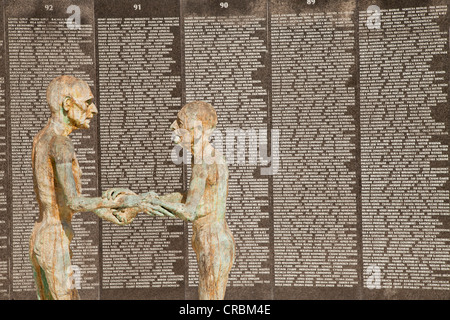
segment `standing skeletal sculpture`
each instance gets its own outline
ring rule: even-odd
[[[174,132],[174,142],[191,151],[193,155],[192,174],[190,184],[187,193],[173,193],[153,199],[152,203],[166,209],[181,219],[193,222],[193,230],[192,245],[197,257],[199,272],[199,299],[204,300],[218,300],[224,298],[229,274],[233,264],[235,255],[235,242],[225,219],[226,203],[228,192],[228,169],[224,156],[211,145],[209,141],[210,136],[217,124],[217,117],[216,112],[210,104],[199,101],[195,101],[185,105],[178,114],[177,119],[170,127]]]
[[[145,212],[150,215],[164,215],[173,216],[168,212],[151,204],[154,194],[150,192],[146,194],[139,196],[128,190],[119,189],[121,193],[117,195],[116,189],[111,189],[101,197],[85,197],[81,195],[81,172],[69,134],[76,129],[89,128],[90,121],[97,112],[92,93],[87,83],[72,76],[61,76],[54,79],[47,88],[47,101],[51,111],[51,117],[46,126],[34,137],[32,153],[32,160],[34,187],[39,207],[40,215],[34,227],[30,240],[30,256],[37,289],[38,299],[48,300],[59,299],[80,299],[74,284],[70,245],[73,235],[71,222],[74,212],[92,211],[101,218],[117,224],[122,225],[130,223],[139,212]]]

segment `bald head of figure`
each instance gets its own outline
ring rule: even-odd
[[[64,101],[67,97],[71,97],[85,95],[92,95],[91,91],[88,84],[84,81],[75,77],[67,75],[63,75],[57,77],[52,80],[47,88],[46,96],[49,107],[52,113],[58,113]]]
[[[98,112],[93,102],[93,95],[88,85],[85,81],[69,75],[63,75],[57,77],[52,80],[47,88],[46,97],[47,95],[47,102],[52,114],[58,115],[63,111],[70,124],[77,128],[89,128],[90,119]]]
[[[193,121],[200,121],[204,129],[214,129],[216,126],[218,121],[217,114],[215,110],[212,105],[206,102],[200,101],[193,101],[183,106],[183,108],[178,112],[178,117],[182,119],[186,119],[186,123]]]

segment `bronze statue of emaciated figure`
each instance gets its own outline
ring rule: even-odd
[[[209,140],[211,135],[217,124],[217,114],[213,107],[205,102],[195,101],[185,105],[179,112],[176,121],[170,126],[175,134],[174,142],[191,151],[193,157],[191,178],[189,188],[186,193],[175,193],[153,199],[152,203],[166,209],[181,219],[193,222],[192,246],[196,254],[199,270],[199,300],[219,300],[224,299],[228,277],[234,261],[235,253],[235,244],[234,239],[229,229],[225,218],[226,208],[226,201],[228,193],[228,169],[224,156],[212,146]]]
[[[93,95],[87,83],[72,76],[61,76],[54,79],[47,88],[47,100],[51,113],[51,117],[46,126],[34,137],[32,152],[32,160],[34,187],[39,207],[40,214],[32,233],[30,241],[30,257],[35,279],[38,299],[49,300],[80,299],[74,284],[70,245],[73,235],[71,221],[74,213],[92,211],[101,218],[120,225],[131,223],[138,212],[145,212],[151,215],[160,215],[174,216],[165,210],[151,205],[150,200],[155,194],[150,192],[141,196],[136,195],[130,191],[122,191],[117,196],[114,188],[105,193],[103,197],[86,197],[81,195],[81,171],[76,156],[73,144],[69,136],[73,130],[89,128],[90,121],[98,111],[93,102]],[[113,195],[115,200],[109,200]]]

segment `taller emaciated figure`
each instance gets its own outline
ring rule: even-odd
[[[70,245],[73,235],[71,221],[74,213],[92,211],[100,217],[111,222],[121,225],[130,223],[138,212],[145,212],[153,216],[155,212],[149,202],[142,201],[150,194],[142,197],[134,194],[130,191],[112,200],[107,197],[84,197],[81,193],[81,171],[75,154],[74,147],[69,135],[73,130],[89,128],[90,121],[98,111],[93,102],[93,95],[87,83],[72,76],[61,76],[54,79],[49,85],[47,91],[47,102],[52,114],[46,126],[35,136],[33,143],[32,160],[34,187],[39,206],[40,215],[34,227],[30,241],[30,257],[36,283],[38,299],[80,299],[74,284]]]

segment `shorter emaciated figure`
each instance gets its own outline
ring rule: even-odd
[[[174,142],[191,151],[193,155],[192,172],[189,189],[186,194],[174,193],[152,199],[151,203],[166,209],[174,215],[184,220],[193,222],[193,230],[192,245],[197,257],[199,272],[199,300],[219,300],[224,299],[228,277],[234,261],[235,253],[235,242],[225,219],[226,203],[228,192],[228,169],[224,156],[210,144],[209,139],[217,124],[217,115],[215,109],[209,104],[198,100],[185,105],[178,114],[177,119],[170,127],[174,132]]]

